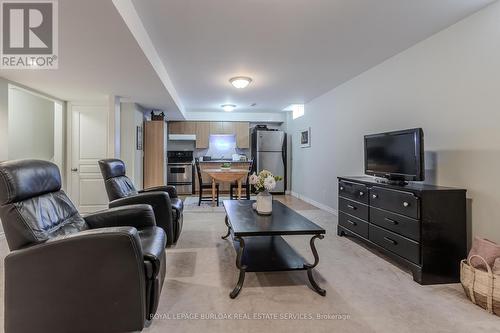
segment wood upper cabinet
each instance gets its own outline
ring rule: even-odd
[[[234,126],[236,135],[237,147],[240,148],[250,148],[249,122],[233,122]]]
[[[169,122],[169,127],[168,125],[169,130],[169,134],[196,134],[196,124],[195,122],[183,121],[171,121],[173,122]]]
[[[237,147],[245,149],[250,148],[249,131],[249,122],[232,122],[224,121],[222,122],[210,122],[210,134],[232,134],[236,135]]]
[[[222,134],[236,134],[234,123],[235,122],[230,122],[224,121],[226,122],[222,122]]]
[[[183,127],[184,133],[182,134],[196,134],[196,122],[189,121],[185,121],[184,124],[184,129]]]
[[[249,122],[210,121],[173,121],[169,123],[169,134],[196,134],[196,148],[203,149],[208,148],[209,142],[209,136],[212,134],[232,134],[236,135],[237,147],[240,148],[246,149],[250,148],[249,127]]]
[[[223,122],[217,121],[213,121],[211,122],[210,123],[210,134],[224,134],[223,127]]]
[[[196,127],[196,148],[203,149],[208,148],[210,131],[210,122],[203,121],[199,121],[195,123]]]
[[[212,121],[214,122],[210,122],[210,134],[235,134],[234,122],[222,121]]]
[[[168,130],[169,134],[183,134],[182,132],[183,128],[182,123],[183,122],[177,121],[173,122],[169,122],[168,125]]]

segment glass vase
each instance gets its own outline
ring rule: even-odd
[[[257,194],[256,199],[256,210],[258,214],[263,215],[271,215],[272,213],[272,196],[267,190],[261,192]]]

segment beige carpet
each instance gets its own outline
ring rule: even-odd
[[[326,297],[321,297],[309,288],[306,272],[247,273],[243,289],[238,297],[233,300],[228,297],[239,276],[235,266],[235,252],[230,241],[220,239],[226,230],[223,220],[224,214],[219,207],[212,210],[191,208],[185,214],[185,224],[182,236],[176,247],[167,250],[167,276],[158,312],[159,316],[146,332],[287,332],[500,332],[500,318],[491,315],[473,305],[465,298],[460,285],[421,286],[412,281],[411,275],[371,251],[348,239],[336,236],[336,217],[322,210],[303,210],[299,212],[327,229],[327,237],[316,242],[321,259],[315,275],[319,284],[328,291]],[[312,259],[307,237],[295,236],[286,239],[307,258]],[[219,319],[204,320],[202,316],[213,316]],[[287,320],[281,318],[296,318]]]
[[[465,298],[460,285],[421,286],[413,282],[410,274],[395,266],[373,252],[346,238],[337,237],[335,232],[336,220],[335,216],[317,209],[300,210],[299,212],[327,229],[326,238],[316,242],[320,256],[320,262],[316,272],[317,282],[328,291],[326,297],[321,297],[309,288],[306,272],[247,273],[243,289],[238,297],[233,300],[228,297],[236,282],[238,274],[235,265],[235,253],[230,241],[220,239],[226,230],[223,220],[225,215],[221,209],[196,208],[188,205],[183,232],[176,248],[167,249],[167,274],[158,311],[158,317],[145,332],[296,332],[500,332],[500,318],[491,315],[473,305]],[[294,236],[286,239],[304,256],[312,260],[307,237]],[[0,243],[2,259],[8,251],[4,239]],[[3,277],[3,259],[1,265]]]

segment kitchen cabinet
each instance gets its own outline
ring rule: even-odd
[[[168,129],[169,127],[169,134],[195,134],[196,132],[196,124],[195,122],[183,121],[176,121],[172,122],[169,122]]]
[[[233,122],[229,122],[226,121],[222,122],[222,134],[235,134],[235,129],[234,124]]]
[[[211,122],[210,123],[210,133],[211,135],[216,134],[224,134],[223,127],[223,122],[217,121],[213,121]]]
[[[247,122],[235,122],[234,125],[235,132],[236,136],[237,146],[239,148],[246,149],[250,148],[250,140],[249,127],[249,123]]]
[[[184,134],[182,133],[183,129],[182,122],[177,122],[169,122],[168,125],[168,130],[169,134]]]
[[[152,187],[165,185],[165,177],[166,173],[165,166],[165,151],[164,147],[165,135],[165,121],[146,121],[144,124],[144,168],[143,183],[144,188],[148,188]]]
[[[204,149],[208,148],[209,143],[210,127],[210,122],[204,121],[200,121],[196,122],[196,148],[199,149]]]
[[[204,149],[208,148],[210,135],[219,134],[235,134],[238,148],[246,149],[250,148],[249,126],[249,122],[210,121],[173,121],[168,124],[169,134],[196,134],[196,149]]]
[[[212,121],[214,122],[210,122],[210,134],[235,134],[234,122],[224,121]]]
[[[184,128],[183,129],[184,133],[182,134],[196,134],[196,122],[184,121],[183,124]]]

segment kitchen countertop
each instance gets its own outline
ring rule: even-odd
[[[225,160],[217,159],[219,160],[202,161],[198,161],[201,163],[248,163],[252,162],[251,160],[245,161],[239,161]]]

